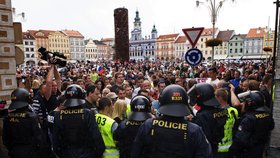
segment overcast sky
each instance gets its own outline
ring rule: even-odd
[[[101,38],[114,37],[114,20],[113,16],[115,8],[123,7],[127,8],[129,12],[129,33],[133,28],[133,23],[135,15],[135,11],[138,9],[142,23],[142,35],[150,35],[153,25],[155,24],[159,34],[179,33],[183,35],[182,28],[201,27],[210,28],[212,26],[206,0],[201,0],[204,4],[197,8],[195,4],[196,0],[77,0],[12,0],[12,6],[16,9],[16,13],[25,12],[26,18],[23,22],[23,31],[30,29],[36,30],[41,29],[57,30],[66,29],[71,29],[80,31],[86,38],[101,39]],[[233,4],[231,0],[227,0],[220,11],[219,14],[216,25],[220,30],[233,29],[237,33],[247,34],[250,28],[263,27],[269,25],[274,31],[275,19],[275,10],[276,6],[272,3],[276,0],[236,0]],[[16,18],[15,21],[21,21],[21,18]],[[270,23],[268,22],[270,16]],[[216,0],[217,2],[221,0]]]

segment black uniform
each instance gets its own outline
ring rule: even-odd
[[[54,127],[53,140],[54,151],[63,158],[89,158],[102,157],[105,147],[104,143],[98,129],[96,122],[92,113],[90,110],[82,108],[81,106],[77,106],[79,107],[68,108],[57,113],[55,113]]]
[[[210,143],[212,148],[213,154],[214,156],[216,153],[218,148],[218,144],[222,139],[224,136],[224,126],[226,122],[227,118],[227,109],[221,109],[213,107],[203,107],[203,108],[201,111],[197,112],[196,116],[193,121],[193,122],[201,127],[206,136]]]
[[[134,143],[131,155],[131,158],[209,158],[211,155],[211,148],[203,132],[200,127],[196,125],[181,118],[163,116],[157,119],[149,119],[140,127]]]
[[[40,154],[40,147],[43,143],[42,138],[42,131],[39,122],[38,117],[35,113],[28,109],[28,107],[24,107],[13,112],[10,112],[6,118],[4,119],[3,130],[3,143],[7,148],[11,157],[12,158],[38,158]]]
[[[150,119],[146,120],[142,126],[140,126],[139,130],[135,139],[131,155],[131,158],[207,158],[211,157],[211,147],[206,138],[201,128],[194,124],[185,120],[184,117],[191,113],[187,107],[188,100],[187,93],[184,88],[178,85],[170,85],[164,88],[159,97],[160,106],[159,111],[163,116],[156,119]]]
[[[145,96],[140,95],[136,95],[138,96],[133,97],[130,104],[131,106],[131,113],[129,113],[128,118],[127,120],[121,121],[121,122],[118,127],[113,134],[114,140],[118,141],[118,145],[120,150],[120,158],[130,158],[130,155],[132,147],[133,142],[137,134],[139,128],[144,121],[150,118],[152,118],[152,116],[150,113],[151,106],[151,102],[150,99]]]
[[[269,138],[269,134],[270,132],[274,127],[274,122],[268,108],[264,106],[262,107],[256,109],[256,110],[249,112],[245,114],[243,119],[240,124],[236,133],[235,138],[231,147],[230,146],[230,151],[231,153],[239,158],[262,158],[265,146]]]

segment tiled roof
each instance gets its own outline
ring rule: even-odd
[[[248,33],[246,37],[247,38],[263,38],[265,31],[264,33],[264,28],[251,28]]]
[[[161,35],[157,38],[160,39],[166,39],[173,38],[177,38],[179,34],[169,34],[165,35]]]
[[[23,35],[23,39],[34,39],[32,40],[36,39],[29,33],[31,32],[23,32],[22,35]]]
[[[202,33],[201,36],[212,36],[213,28],[205,28]],[[218,31],[218,28],[215,28],[214,32],[215,30],[215,32]]]
[[[31,35],[35,38],[48,38],[49,33],[54,32],[56,31],[50,30],[28,30],[28,33],[29,31]],[[39,32],[40,32],[44,34],[44,36],[39,36],[35,35]]]
[[[62,32],[68,36],[71,37],[77,37],[84,38],[84,37],[79,31],[73,30],[63,30]]]
[[[102,42],[97,40],[93,40],[93,42],[97,45],[107,45],[103,43]]]
[[[217,38],[221,39],[224,43],[224,41],[229,41],[233,35],[234,34],[234,30],[228,30],[224,31],[219,31]]]
[[[186,36],[179,36],[175,42],[176,43],[186,43],[187,39]]]
[[[109,42],[114,41],[114,38],[103,38],[102,37],[101,42]]]

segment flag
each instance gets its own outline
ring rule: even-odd
[[[101,66],[98,66],[97,68],[98,74],[103,74],[104,70]]]

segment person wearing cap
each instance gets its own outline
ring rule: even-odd
[[[118,141],[119,146],[120,150],[120,158],[130,158],[130,155],[133,142],[140,126],[144,121],[148,119],[154,117],[150,114],[151,108],[151,101],[146,96],[138,95],[131,99],[131,111],[128,116],[128,119],[125,120],[120,123],[117,129],[114,133],[113,135],[115,140]]]
[[[54,114],[53,139],[53,148],[56,154],[61,158],[90,158],[94,157],[101,158],[103,153],[105,149],[105,146],[103,141],[93,114],[90,110],[81,106],[85,103],[85,99],[86,92],[78,85],[73,84],[66,89],[65,94],[65,100],[63,104],[65,108]]]
[[[42,132],[38,117],[30,108],[30,104],[32,101],[30,94],[26,89],[20,88],[16,88],[11,94],[11,103],[8,109],[9,112],[7,117],[3,120],[3,143],[8,150],[10,157],[15,158],[35,158],[40,157],[42,144],[45,143],[42,137]]]
[[[183,87],[176,85],[168,85],[161,93],[159,99],[160,104],[159,111],[162,115],[161,117],[147,119],[140,127],[134,141],[131,154],[131,158],[153,158],[157,157],[164,158],[175,158],[179,157],[190,158],[210,158],[211,154],[211,147],[206,138],[202,130],[199,126],[192,123],[183,118],[191,113],[187,107],[188,99],[187,94]]]
[[[227,109],[224,109],[220,108],[220,104],[216,98],[215,96],[214,89],[211,84],[205,83],[199,83],[194,85],[190,90],[189,88],[188,94],[192,100],[192,101],[195,105],[195,106],[199,107],[195,117],[194,116],[193,122],[201,127],[210,143],[211,144],[213,157],[217,157],[218,147],[219,142],[221,142],[224,135],[224,126],[226,123],[227,118],[228,114]]]

